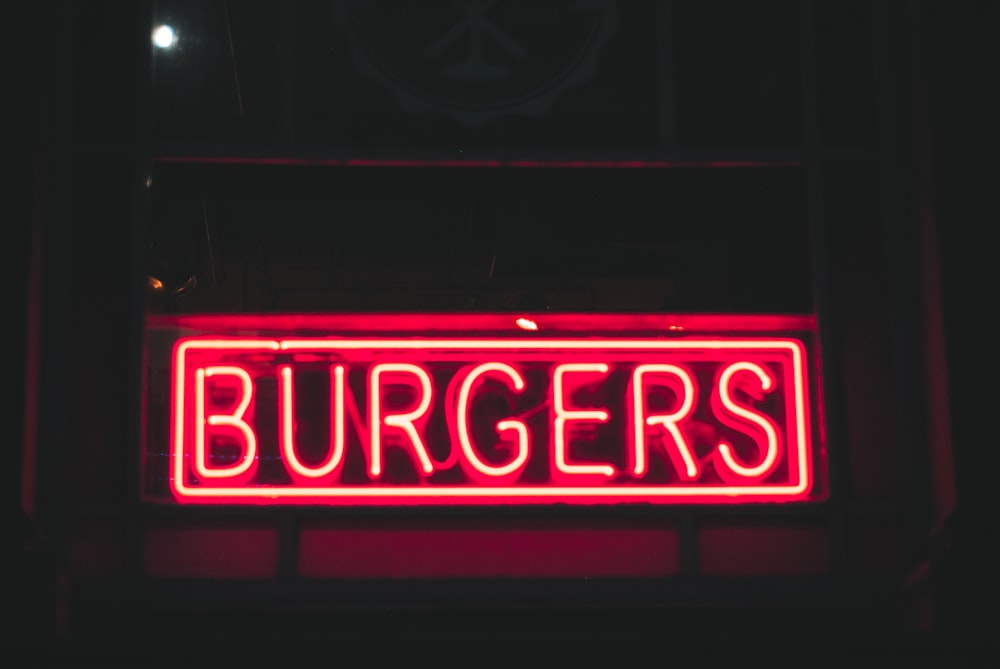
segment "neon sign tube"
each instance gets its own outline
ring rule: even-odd
[[[534,332],[518,336],[280,336],[234,337],[210,334],[177,337],[172,344],[167,475],[169,492],[176,502],[198,504],[434,505],[802,502],[824,496],[809,356],[804,340],[787,334],[543,337]]]

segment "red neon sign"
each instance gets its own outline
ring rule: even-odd
[[[292,316],[183,317],[152,324],[169,388],[147,454],[147,488],[167,487],[172,498],[182,503],[365,505],[596,503],[724,503],[811,501],[824,497],[823,457],[816,417],[815,358],[810,329],[781,328],[801,321],[784,317],[687,317],[685,325],[656,316],[547,316],[534,318],[540,329],[526,332],[512,316],[365,316],[354,317]]]

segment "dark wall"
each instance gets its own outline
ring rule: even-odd
[[[994,41],[988,36],[997,27],[997,5],[989,2],[925,3],[922,11],[920,54],[926,74],[928,153],[924,157],[929,178],[928,189],[939,241],[951,418],[960,510],[951,535],[956,546],[942,586],[949,599],[947,624],[964,634],[988,633],[989,619],[971,613],[994,601],[997,589],[994,565],[997,553],[988,531],[995,502],[990,491],[990,455],[984,447],[991,437],[989,394],[982,391],[983,318],[991,309],[982,305],[996,280],[989,274],[995,261],[992,246],[982,241],[998,209],[990,187],[992,164],[991,118],[995,118],[996,104],[988,90],[991,66],[998,56]]]
[[[128,358],[120,354],[133,327],[135,251],[144,247],[133,229],[137,156],[147,149],[137,134],[145,99],[137,94],[136,36],[148,15],[140,3],[52,3],[30,4],[28,28],[15,32],[9,62],[25,64],[14,68],[13,88],[20,99],[14,194],[9,200],[11,290],[16,316],[24,318],[23,336],[14,337],[13,405],[14,442],[28,444],[16,466],[6,467],[4,510],[16,537],[6,574],[19,610],[10,641],[59,639],[74,611],[64,559],[67,520],[57,502],[68,471],[89,472],[100,484],[96,500],[115,505],[131,495],[126,462],[107,455],[128,450],[132,432],[120,413],[130,405]],[[959,512],[929,538],[936,609],[932,630],[944,634],[945,647],[980,646],[990,635],[989,619],[975,614],[976,607],[990,607],[992,548],[988,542],[987,487],[979,484],[990,441],[979,373],[992,287],[986,269],[992,266],[986,234],[994,217],[985,144],[995,5],[988,2],[885,3],[900,130],[898,192],[907,201],[896,209],[915,226],[918,217],[929,214],[939,253],[951,436],[956,470]],[[840,185],[852,194],[827,212],[845,224],[830,240],[835,266],[853,267],[855,262],[883,272],[884,247],[868,246],[869,259],[850,243],[865,233],[855,211],[879,207],[878,176],[842,162],[828,173],[830,193]],[[717,624],[736,627],[747,619],[735,608],[696,613],[690,609],[651,619],[639,606],[599,614],[599,623],[563,606],[565,632],[626,635],[635,630],[652,633],[656,623],[675,623],[690,631]],[[386,625],[400,636],[426,634],[440,627],[460,626],[477,635],[491,628],[448,610],[406,617],[398,611],[317,618],[301,611],[282,620],[273,609],[271,619],[302,633],[328,625]],[[826,629],[853,635],[876,647],[909,650],[921,645],[908,636],[906,646],[860,633],[873,620],[844,621],[854,610],[832,608],[817,618]],[[163,607],[141,614],[135,609],[109,609],[88,628],[89,642],[100,642],[98,627],[107,621],[168,628],[172,611]],[[709,131],[713,119],[738,135],[739,125],[683,111],[678,120],[698,142],[738,141]],[[855,121],[847,136],[877,140],[863,109],[833,95],[823,107]],[[800,128],[769,124],[749,114],[743,119],[774,142],[796,144]],[[81,457],[66,444],[85,429],[102,459]],[[766,619],[766,624],[808,627],[800,610],[785,610]],[[517,632],[528,635],[551,614],[522,610]],[[872,277],[850,273],[858,285],[838,285],[846,304]],[[70,399],[80,388],[67,385],[68,378],[95,378],[84,401]],[[238,628],[234,593],[221,597],[232,631]],[[872,296],[870,317],[888,329],[891,317]],[[826,62],[850,72],[849,49],[843,48]],[[838,31],[869,36],[844,12]],[[184,614],[207,624],[217,611],[189,609]],[[705,83],[690,70],[677,95]],[[39,502],[26,515],[21,506],[25,489]],[[786,286],[795,310],[810,298]],[[890,250],[917,242],[880,236]],[[876,441],[875,427],[861,426],[861,439]],[[94,328],[87,338],[70,338],[81,326]],[[25,464],[35,463],[36,480],[21,474]],[[877,97],[873,82],[860,82],[861,91]],[[715,109],[727,102],[723,91],[707,91],[716,96]],[[40,253],[41,273],[34,273],[32,253]],[[864,77],[865,64],[853,63],[858,77]],[[488,619],[502,625],[503,614],[491,613]],[[872,397],[893,391],[868,387]],[[772,82],[788,74],[779,66]],[[879,471],[892,476],[892,461]],[[709,58],[705,71],[721,65]],[[879,344],[892,354],[888,338]],[[742,304],[731,296],[724,305]],[[754,306],[752,290],[743,295]]]

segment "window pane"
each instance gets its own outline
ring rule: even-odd
[[[198,167],[161,165],[158,170],[153,259],[174,267],[175,285],[198,273],[198,290],[171,307],[199,311],[506,310],[527,309],[563,311],[624,310],[795,312],[811,312],[809,249],[800,169],[739,170],[344,168],[239,166]]]
[[[675,45],[674,56],[676,73],[675,92],[677,103],[677,138],[681,145],[692,147],[794,147],[800,143],[802,110],[796,3],[784,1],[681,0],[673,4],[672,27]]]
[[[251,0],[244,2],[177,0],[158,0],[155,5],[153,29],[169,25],[174,37],[173,43],[164,38],[165,47],[154,48],[152,68],[153,97],[152,116],[154,137],[159,139],[198,141],[266,140],[274,136],[277,128],[279,51],[278,44],[278,9],[273,0]]]
[[[611,0],[524,0],[455,2],[436,0],[420,2],[339,0],[325,3],[300,2],[296,7],[296,56],[297,132],[300,140],[355,146],[527,147],[650,146],[657,140],[657,100],[654,7],[652,3],[624,3]]]

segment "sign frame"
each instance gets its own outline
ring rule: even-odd
[[[147,368],[159,365],[160,373],[153,375],[162,382],[164,341],[170,342],[170,379],[169,498],[153,491],[147,476],[144,500],[168,503],[245,505],[380,506],[640,505],[655,506],[821,502],[828,494],[815,318],[797,315],[535,314],[203,314],[151,316],[147,324]],[[789,480],[777,483],[763,479],[747,484],[609,484],[596,469],[569,463],[564,443],[560,471],[581,476],[543,484],[523,485],[502,476],[500,486],[470,480],[455,485],[382,483],[376,479],[364,485],[261,485],[250,482],[205,485],[193,476],[187,406],[192,376],[185,372],[190,358],[211,349],[234,353],[254,349],[272,354],[386,351],[399,360],[400,352],[441,355],[457,351],[468,352],[550,352],[585,351],[591,359],[595,350],[614,355],[653,352],[661,362],[663,354],[721,354],[734,351],[759,351],[767,355],[772,367],[789,360],[793,391],[787,424],[794,426],[785,451]],[[569,422],[601,418],[581,407],[560,407],[558,411],[549,406],[561,430]],[[150,414],[149,398],[157,392],[151,377],[145,385],[144,412]],[[557,366],[569,372],[600,372],[591,361],[586,369],[563,364]],[[144,449],[144,475],[148,475],[149,455],[158,449]],[[748,374],[755,365],[749,361],[734,371]],[[636,455],[647,450],[632,435]],[[762,386],[768,372],[757,365]],[[659,426],[669,428],[670,420],[661,417]],[[375,445],[365,456],[373,463]],[[643,420],[634,420],[635,429],[642,430]],[[663,373],[663,365],[646,366]],[[158,440],[147,428],[147,439]],[[530,443],[522,431],[524,448]],[[386,425],[377,415],[375,425]],[[160,419],[152,430],[164,427]],[[740,471],[754,473],[752,466]],[[642,414],[638,403],[634,415]],[[404,419],[395,426],[406,427]]]

